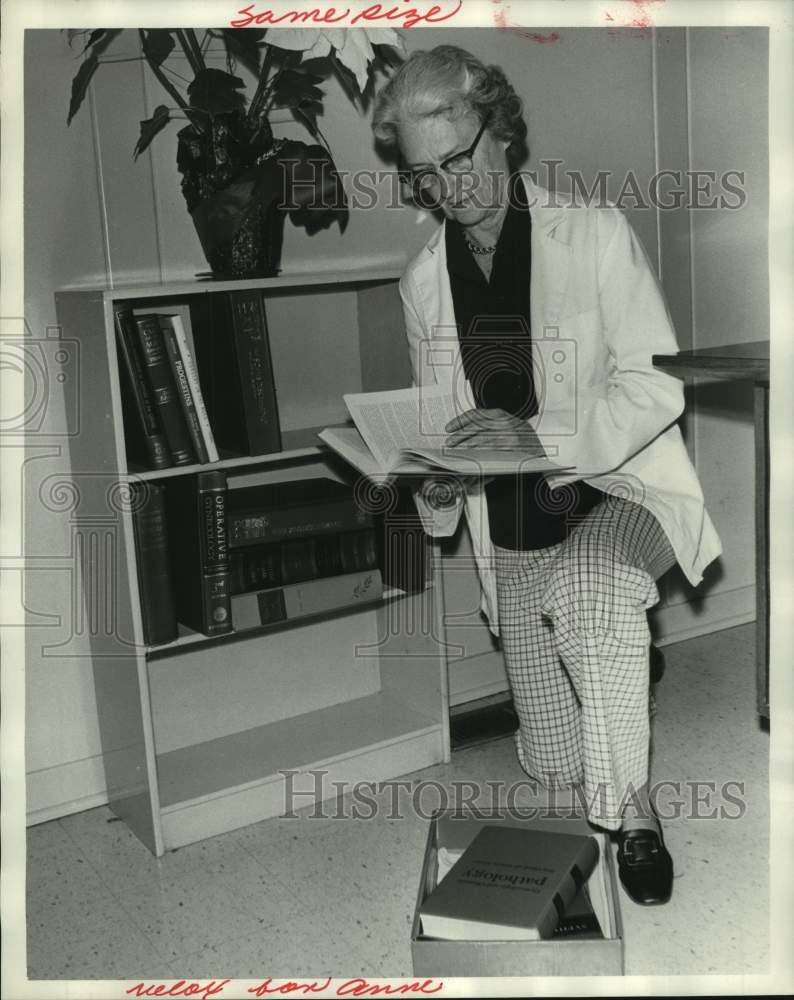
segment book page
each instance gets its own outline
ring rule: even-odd
[[[447,434],[445,426],[456,415],[457,409],[451,392],[443,387],[433,386],[374,393],[348,394],[344,396],[345,403],[361,435],[381,468],[390,469],[398,463],[401,452],[440,447]]]
[[[553,462],[544,456],[535,456],[528,452],[503,449],[454,446],[450,448],[420,448],[408,449],[404,454],[410,459],[418,457],[437,469],[445,470],[468,476],[490,476],[504,474],[524,474],[538,472],[550,473],[563,471],[563,467]],[[401,463],[397,471],[403,471]]]
[[[446,425],[468,405],[462,407],[449,390],[441,385],[384,392],[345,395],[344,400],[360,434],[381,471],[398,472],[416,471],[417,461],[429,470],[441,469],[471,476],[541,472],[560,472],[562,467],[543,456],[535,456],[525,451],[494,448],[446,447]]]
[[[395,472],[425,475],[432,473],[433,466],[425,460],[401,461],[398,470],[385,468],[378,463],[360,434],[355,427],[338,427],[325,429],[318,434],[319,438],[356,469],[372,481],[387,481],[393,478]]]

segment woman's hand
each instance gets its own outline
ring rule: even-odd
[[[446,425],[445,430],[451,432],[445,442],[445,446],[452,447],[463,445],[469,448],[482,448],[520,451],[531,457],[545,455],[545,451],[533,428],[524,420],[500,409],[471,409],[456,417]]]

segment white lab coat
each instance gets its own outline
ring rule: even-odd
[[[619,209],[568,204],[524,176],[532,222],[531,247],[530,316],[539,414],[530,420],[550,458],[573,471],[550,478],[551,487],[580,478],[601,489],[643,504],[655,515],[666,532],[682,570],[694,586],[702,579],[703,569],[721,553],[721,544],[704,504],[702,491],[676,422],[684,407],[683,383],[653,366],[652,354],[677,352],[675,335],[659,285],[637,236]],[[406,269],[399,283],[415,385],[443,384],[463,399],[463,378],[454,308],[446,266],[445,229],[443,223]],[[464,506],[482,589],[482,609],[494,634],[499,634],[493,556],[484,488],[479,484],[451,509],[434,511],[415,492],[417,507],[427,531],[436,537],[454,534]]]

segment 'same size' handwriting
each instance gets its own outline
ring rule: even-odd
[[[345,21],[348,26],[379,22],[399,23],[403,28],[411,28],[421,23],[432,24],[446,21],[455,16],[462,7],[463,0],[457,0],[456,5],[438,3],[421,10],[417,5],[405,6],[407,0],[402,0],[402,5],[374,3],[353,14],[350,8],[320,7],[298,10],[290,10],[279,13],[267,8],[257,11],[253,3],[238,11],[239,17],[229,22],[232,28],[242,28],[258,25],[296,24],[309,25],[331,25]]]

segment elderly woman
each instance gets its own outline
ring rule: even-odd
[[[529,472],[485,480],[470,477],[445,492],[428,483],[415,496],[426,530],[437,536],[453,534],[464,507],[483,589],[483,609],[501,642],[520,725],[515,742],[521,767],[548,787],[582,786],[590,822],[617,832],[619,871],[628,894],[638,903],[664,903],[671,895],[673,866],[649,797],[649,634],[646,611],[659,597],[655,581],[677,562],[693,585],[721,549],[676,423],[684,405],[680,382],[652,367],[652,355],[678,349],[664,302],[641,245],[623,215],[616,208],[567,205],[518,171],[526,147],[521,101],[501,70],[456,47],[444,45],[411,55],[378,96],[373,125],[376,137],[399,162],[402,177],[413,200],[444,215],[441,226],[407,267],[400,284],[409,348],[416,384],[467,385],[473,404],[447,426],[449,446],[521,448],[530,456],[544,453],[562,470],[552,476]]]

